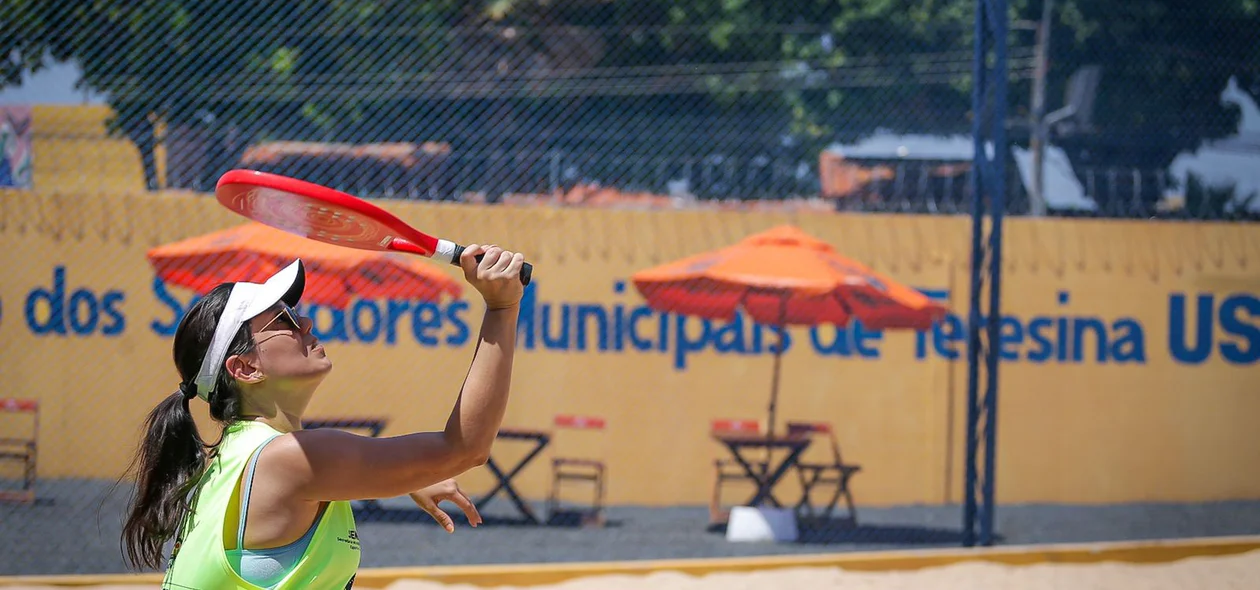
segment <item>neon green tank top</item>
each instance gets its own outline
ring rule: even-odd
[[[172,590],[211,590],[224,589],[261,590],[239,576],[239,563],[233,564],[224,545],[224,522],[230,511],[239,511],[237,484],[252,454],[260,446],[282,433],[261,422],[245,421],[229,425],[224,438],[201,481],[191,511],[180,528],[162,588]],[[302,589],[317,590],[346,590],[351,588],[360,562],[360,547],[350,503],[345,501],[328,502],[306,550],[289,573],[272,588],[276,590]],[[232,530],[238,526],[233,520]]]

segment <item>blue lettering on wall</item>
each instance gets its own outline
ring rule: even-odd
[[[442,304],[396,300],[355,300],[348,309],[316,304],[303,304],[298,307],[299,312],[313,319],[312,333],[323,342],[397,344],[400,337],[414,336],[416,342],[429,348],[443,345],[460,347],[468,341],[470,333],[465,314],[470,304],[460,300]],[[161,279],[155,278],[152,284],[153,295],[162,309],[160,316],[150,323],[150,328],[159,336],[168,337],[173,335],[179,323],[200,297],[193,295],[185,302],[171,292]],[[107,305],[104,309],[108,314],[111,308]]]
[[[165,337],[173,336],[180,322],[191,307],[200,297],[195,295],[191,296],[187,304],[182,303],[172,294],[168,290],[163,280],[155,276],[151,284],[154,297],[170,314],[169,318],[164,321],[158,317],[151,321],[150,328],[155,334]]]
[[[345,309],[316,304],[309,304],[304,306],[303,312],[313,320],[311,330],[315,337],[324,342],[350,342],[350,337],[347,325]]]
[[[1038,363],[1055,362],[1061,363],[1140,364],[1147,362],[1146,339],[1143,328],[1136,319],[1124,317],[1109,321],[1096,316],[1070,315],[1071,298],[1068,292],[1058,292],[1056,296],[1059,307],[1064,309],[1062,315],[1022,317],[1009,315],[999,317],[997,350],[1002,360]],[[965,320],[952,313],[926,333],[916,333],[915,353],[916,359],[925,359],[930,355],[949,360],[958,360],[966,350],[967,324]],[[924,291],[929,297],[943,298],[948,294],[938,291]],[[985,320],[980,322],[983,329]]]
[[[781,345],[785,352],[792,347],[791,333],[772,326],[757,324],[741,313],[728,320],[715,320],[654,311],[640,301],[614,301],[610,303],[551,301],[542,298],[540,282],[535,281],[525,289],[518,325],[518,345],[524,350],[620,352],[629,350],[667,354],[675,370],[686,370],[693,356],[707,352],[723,355],[772,355]],[[999,353],[1005,361],[1039,363],[1141,365],[1148,361],[1146,328],[1137,319],[1125,316],[1110,318],[1078,313],[1067,290],[1053,294],[1060,312],[1033,316],[1004,315],[999,318]],[[1260,352],[1260,329],[1256,325],[1260,304],[1253,296],[1236,295],[1218,309],[1221,329],[1231,340],[1220,344],[1219,353],[1233,363],[1254,363]],[[856,359],[879,359],[884,334],[856,322],[846,327],[827,325],[809,327],[809,344],[814,354]],[[967,320],[952,312],[930,330],[914,333],[914,357],[921,360],[932,357],[953,361],[963,358],[967,345]],[[615,281],[611,289],[615,297],[627,294],[625,281]],[[930,297],[947,300],[949,293],[943,290],[923,290]],[[1206,313],[1209,338],[1216,322],[1211,309]],[[1175,296],[1170,305],[1176,317],[1178,304]]]
[[[1233,341],[1223,342],[1220,347],[1221,356],[1227,361],[1235,364],[1253,364],[1260,360],[1260,311],[1260,298],[1249,295],[1239,295],[1225,298],[1219,309],[1219,321],[1223,331]],[[1244,314],[1249,319],[1242,319]]]
[[[459,300],[452,302],[445,307],[445,318],[451,329],[447,336],[445,341],[448,346],[458,347],[462,346],[468,342],[470,338],[470,328],[466,317],[466,313],[470,306],[466,301]]]
[[[431,303],[420,303],[415,306],[412,315],[412,328],[414,339],[425,346],[437,346],[440,341],[440,333],[443,322],[442,312],[437,306]]]
[[[588,330],[593,318],[595,338],[600,351],[607,351],[609,345],[608,316],[603,307],[598,305],[584,304],[576,306],[575,311],[576,316],[575,320],[576,330],[575,338],[578,350],[587,350]]]
[[[331,342],[396,345],[401,337],[409,337],[424,347],[461,346],[468,341],[470,331],[464,312],[470,307],[466,301],[454,301],[442,304],[422,301],[392,300],[368,300],[360,299],[351,304],[348,310],[319,304],[304,304],[299,310],[313,319],[312,332],[320,341]]]
[[[380,334],[381,330],[382,314],[375,302],[368,300],[358,300],[352,305],[353,330],[357,340],[364,342],[375,342]]]
[[[621,301],[610,305],[593,302],[551,302],[540,299],[540,281],[534,281],[525,289],[518,321],[518,346],[524,350],[544,349],[558,351],[651,351],[669,354],[675,369],[686,370],[690,356],[710,349],[720,354],[754,355],[771,354],[782,347],[785,352],[791,348],[791,334],[785,331],[748,321],[744,315],[738,314],[728,321],[701,318],[658,312],[641,303],[632,307]],[[861,347],[869,354],[880,335],[865,331],[861,336]],[[612,290],[615,295],[626,294],[625,281],[615,281]]]
[[[52,290],[41,287],[33,289],[26,297],[25,306],[25,317],[29,328],[34,334],[43,335],[52,333],[62,335],[66,335],[66,327],[64,319],[65,279],[65,266],[59,266],[54,268],[53,285]],[[47,305],[47,313],[41,313],[42,304]]]
[[[713,334],[711,321],[706,319],[696,320],[686,316],[679,315],[674,317],[674,322],[677,345],[673,356],[675,369],[685,369],[688,354],[704,350]],[[688,329],[689,324],[697,324],[698,328]]]
[[[1214,294],[1198,294],[1195,298],[1193,321],[1187,309],[1187,296],[1179,292],[1169,295],[1169,350],[1173,359],[1182,364],[1198,365],[1209,359],[1214,350],[1218,350],[1224,360],[1232,364],[1251,365],[1260,360],[1260,301],[1255,295],[1244,293],[1225,296],[1217,308]],[[1218,322],[1224,337],[1219,343],[1214,340],[1214,325]]]
[[[878,359],[881,351],[873,344],[882,340],[882,332],[869,330],[864,327],[860,322],[856,321],[845,327],[838,327],[830,324],[818,326],[814,326],[809,329],[811,343],[818,354],[869,359]]]
[[[1173,359],[1184,364],[1200,364],[1208,358],[1212,345],[1212,318],[1213,299],[1211,295],[1201,295],[1197,297],[1194,334],[1191,338],[1187,333],[1186,296],[1180,293],[1169,296],[1169,349]]]
[[[126,326],[126,319],[121,308],[127,296],[120,290],[107,290],[99,295],[91,289],[84,287],[69,293],[66,266],[57,266],[53,268],[52,287],[36,287],[26,294],[24,312],[26,325],[34,335],[83,336],[99,334],[111,337],[122,334]]]
[[[661,354],[675,370],[686,370],[698,354],[759,356],[791,351],[795,330],[808,331],[806,346],[818,356],[858,360],[880,359],[885,334],[862,325],[795,327],[792,332],[757,323],[741,312],[726,320],[692,317],[652,310],[620,280],[613,283],[611,301],[551,301],[543,298],[540,283],[534,280],[525,290],[518,319],[518,348],[526,350]],[[1136,365],[1148,362],[1146,326],[1133,317],[1102,317],[1082,312],[1067,290],[1050,294],[1054,312],[1029,316],[1006,314],[999,317],[997,351],[1005,362]],[[471,340],[470,302],[461,300],[440,303],[397,300],[357,300],[343,308],[304,303],[300,311],[313,318],[315,336],[327,342],[395,345],[408,339],[424,347],[462,347]],[[1200,365],[1215,357],[1233,365],[1253,365],[1260,361],[1260,298],[1250,293],[1214,294],[1176,292],[1168,294],[1168,355],[1183,365]],[[25,322],[31,333],[41,336],[123,335],[128,322],[123,309],[128,295],[117,289],[100,290],[73,282],[64,265],[53,267],[49,282],[30,289],[25,298]],[[964,314],[951,313],[931,329],[913,334],[913,357],[919,360],[934,358],[959,362],[967,351],[968,325]],[[198,295],[178,295],[156,276],[150,285],[157,312],[148,325],[155,335],[170,338]],[[923,290],[930,298],[949,299],[948,290]]]
[[[116,336],[122,334],[125,328],[125,317],[122,312],[121,306],[125,301],[125,294],[120,291],[106,291],[101,300],[101,307],[103,315],[106,316],[101,327],[101,333],[110,336]]]

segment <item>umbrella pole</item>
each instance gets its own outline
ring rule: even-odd
[[[789,294],[781,294],[779,300],[779,340],[775,353],[772,377],[772,385],[768,416],[768,436],[773,439],[775,431],[777,403],[780,377],[781,359],[786,344],[787,336],[787,325],[786,317]]]
[[[774,356],[770,401],[768,411],[767,436],[772,440],[775,435],[775,430],[778,392],[779,388],[781,360],[786,337],[781,331],[779,340],[779,344]],[[764,461],[761,466],[762,478],[766,477],[773,459],[773,447],[766,447]]]
[[[780,296],[779,317],[779,338],[774,357],[770,402],[768,410],[768,422],[767,429],[768,438],[773,440],[775,433],[775,428],[777,417],[777,402],[781,370],[781,360],[787,341],[787,325],[786,316],[789,295],[785,294]],[[766,452],[766,460],[763,466],[762,478],[765,477],[772,461],[773,447],[767,447]]]
[[[774,359],[772,377],[771,392],[768,416],[768,434],[772,439],[775,433],[777,401],[779,386],[781,366],[781,361],[785,337],[781,333],[779,341],[779,345],[775,352]]]

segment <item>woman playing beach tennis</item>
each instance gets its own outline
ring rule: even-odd
[[[211,290],[190,309],[174,335],[174,362],[182,380],[178,391],[161,402],[149,415],[134,465],[138,482],[121,535],[128,561],[136,567],[160,568],[164,544],[175,541],[163,588],[209,590],[232,588],[350,589],[361,557],[350,501],[409,495],[450,532],[454,524],[435,505],[449,499],[461,507],[474,527],[480,520],[475,509],[450,478],[485,462],[501,423],[509,393],[518,311],[523,289],[520,277],[523,256],[495,247],[469,246],[458,259],[468,282],[481,294],[486,307],[472,363],[443,431],[382,438],[363,437],[332,429],[301,430],[302,413],[333,365],[311,331],[311,320],[294,312],[305,286],[305,270],[298,260],[261,283],[228,283]],[[197,396],[224,429],[218,442],[208,445],[199,435],[188,404]],[[370,401],[370,391],[358,394]]]

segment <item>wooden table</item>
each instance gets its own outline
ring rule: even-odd
[[[773,496],[773,489],[786,473],[798,463],[802,454],[812,442],[808,435],[788,434],[770,438],[764,434],[736,432],[718,432],[711,434],[713,438],[727,448],[736,461],[756,484],[757,490],[752,498],[746,504],[750,506],[757,506],[764,502],[768,502],[775,507],[783,507]],[[765,471],[753,467],[744,457],[743,452],[762,450],[772,459],[774,450],[786,450],[787,454],[775,465],[768,459]]]
[[[541,524],[540,520],[520,496],[511,482],[530,462],[534,460],[551,441],[551,433],[540,430],[508,428],[501,428],[496,438],[509,441],[532,442],[535,446],[516,465],[506,472],[498,466],[492,455],[486,462],[486,466],[499,482],[494,488],[474,502],[479,511],[500,492],[506,494],[517,510],[528,523]]]

